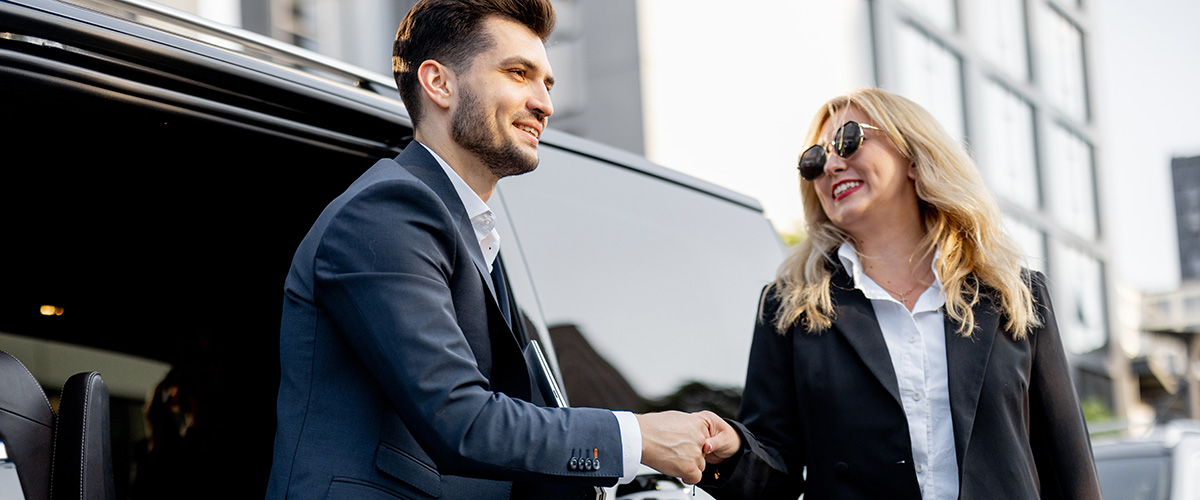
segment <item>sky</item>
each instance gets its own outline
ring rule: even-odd
[[[724,0],[690,0],[683,10],[672,0],[639,1],[645,114],[648,158],[656,162],[757,198],[779,231],[794,232],[801,218],[795,163],[805,132],[818,106],[829,98],[870,81],[870,62],[837,57],[836,44],[854,45],[853,53],[869,41],[869,26],[857,25],[868,2],[833,2],[810,0],[747,0],[732,10]],[[1200,57],[1194,54],[1200,43],[1200,0],[1089,0],[1084,7],[1090,10],[1090,91],[1099,140],[1095,147],[1102,230],[1110,256],[1109,278],[1147,292],[1172,290],[1180,283],[1170,175],[1170,157],[1200,155],[1200,91]],[[1053,186],[1045,186],[1045,196],[1053,196]]]
[[[1200,58],[1195,51],[1200,45],[1200,3],[1195,0],[1097,0],[1095,7],[1094,103],[1103,141],[1096,150],[1101,176],[1102,216],[1107,219],[1108,242],[1119,278],[1144,291],[1168,291],[1179,285],[1179,262],[1170,169],[1172,156],[1200,156],[1200,91]]]

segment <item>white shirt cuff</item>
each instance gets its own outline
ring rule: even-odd
[[[617,419],[622,440],[623,475],[620,479],[618,484],[628,484],[635,479],[640,469],[642,441],[640,427],[634,413],[626,411],[613,411],[614,415]]]

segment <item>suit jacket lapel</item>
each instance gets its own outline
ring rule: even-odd
[[[861,291],[854,288],[851,278],[839,264],[834,264],[831,293],[835,308],[834,329],[842,335],[853,348],[871,372],[893,397],[897,404],[901,406],[897,377],[885,342],[870,302]]]
[[[961,475],[963,459],[972,432],[982,386],[996,335],[1003,335],[999,331],[999,316],[990,294],[984,293],[973,309],[977,328],[971,337],[964,337],[957,332],[958,324],[954,323],[944,311],[949,391],[957,461]]]
[[[957,325],[943,311],[950,401],[957,460],[961,474],[963,458],[972,432],[981,391],[996,335],[1002,335],[999,330],[1000,316],[990,293],[982,293],[979,301],[973,308],[977,329],[970,338],[957,334]],[[869,369],[900,405],[897,377],[870,302],[860,291],[854,288],[852,280],[839,263],[831,266],[833,273],[831,291],[837,315],[833,321],[834,329],[846,339]]]
[[[488,291],[498,312],[501,308],[496,289],[486,264],[472,225],[461,200],[451,181],[446,175],[441,166],[423,145],[414,141],[397,157],[396,161],[431,188],[439,197],[456,220],[460,237],[466,242],[467,251]],[[509,335],[516,339],[510,326]]]

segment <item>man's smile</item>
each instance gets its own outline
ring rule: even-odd
[[[531,136],[532,141],[536,144],[539,140],[542,129],[540,124],[532,124],[528,122],[519,122],[513,124],[517,129],[522,131]]]

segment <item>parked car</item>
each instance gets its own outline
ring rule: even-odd
[[[44,384],[62,380],[57,370],[112,366],[103,373],[114,399],[112,420],[118,495],[124,498],[168,492],[197,494],[234,483],[264,489],[272,453],[281,288],[294,249],[324,206],[379,157],[394,156],[411,140],[411,122],[390,79],[282,43],[142,1],[0,0],[0,159],[0,209],[4,234],[0,250],[0,347],[25,361]],[[785,249],[756,200],[649,162],[640,156],[549,129],[541,138],[541,166],[533,174],[502,180],[492,202],[504,240],[504,264],[528,330],[541,340],[571,404],[637,410],[677,400],[734,406],[743,379],[759,290],[770,281]],[[684,387],[687,397],[666,400]]]
[[[1196,422],[1175,422],[1156,429],[1145,437],[1098,440],[1092,446],[1104,498],[1108,500],[1189,500],[1200,498],[1200,425]]]

